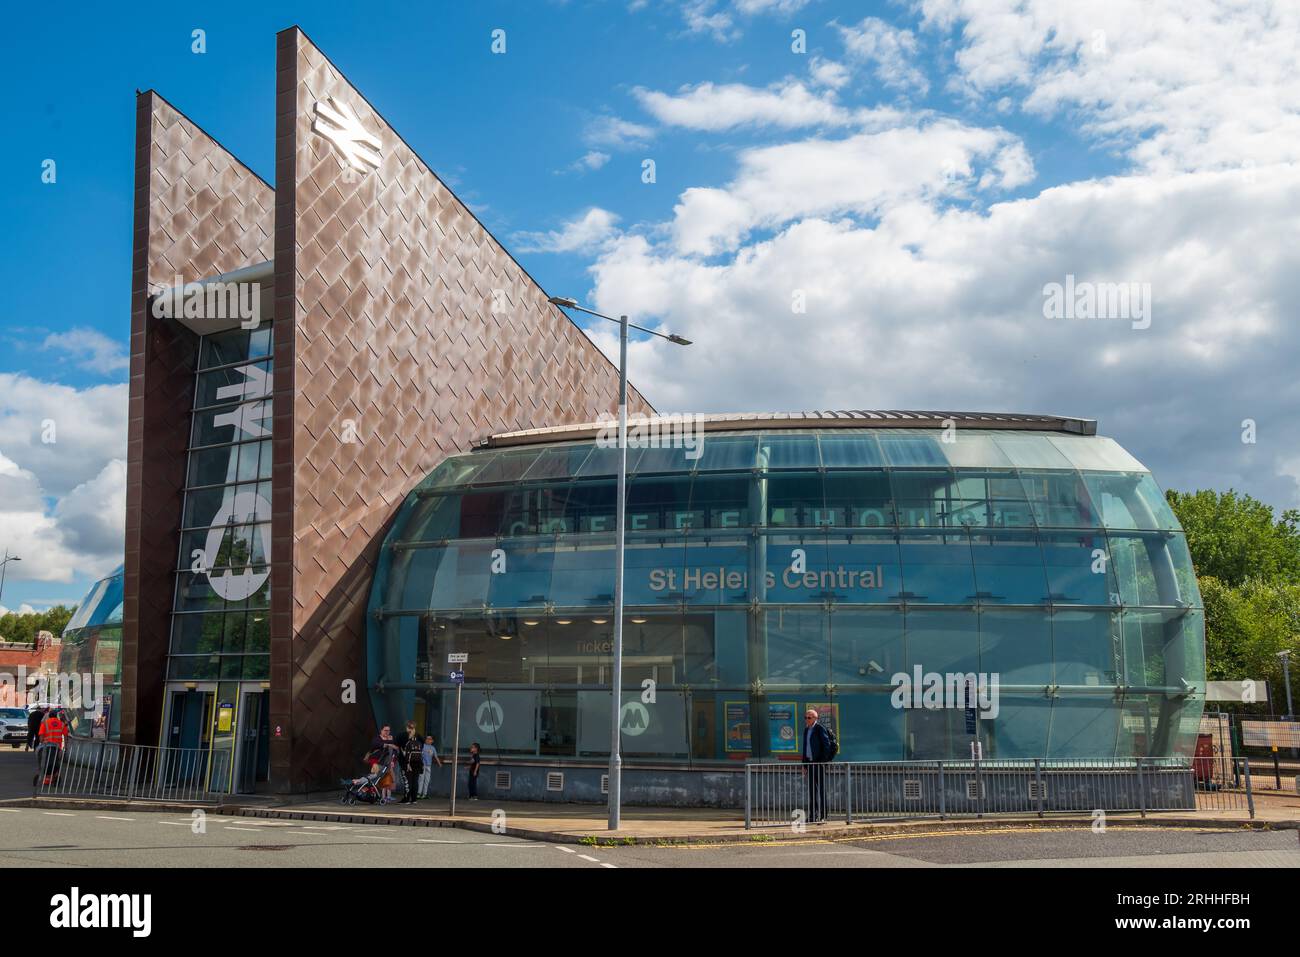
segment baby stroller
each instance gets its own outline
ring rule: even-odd
[[[340,784],[346,789],[340,799],[340,803],[344,805],[354,805],[358,803],[375,804],[380,803],[381,793],[377,783],[383,773],[381,769],[377,768],[364,776],[352,779],[340,778]]]

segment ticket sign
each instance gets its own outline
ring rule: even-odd
[[[1240,725],[1242,746],[1251,747],[1300,747],[1300,723],[1280,721],[1257,721],[1243,720]]]
[[[464,684],[464,671],[451,671],[449,674],[451,681],[458,684]]]
[[[448,664],[465,664],[468,660],[468,653],[448,653]]]

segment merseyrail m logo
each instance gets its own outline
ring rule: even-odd
[[[338,149],[350,166],[363,172],[378,168],[380,161],[381,140],[366,130],[353,110],[345,103],[331,97],[327,100],[318,101],[315,105],[315,118],[311,129],[329,139]]]

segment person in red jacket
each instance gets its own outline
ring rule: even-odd
[[[60,709],[51,709],[41,723],[38,733],[40,744],[49,746],[44,749],[44,784],[50,785],[56,782],[63,752],[70,730],[65,713]]]

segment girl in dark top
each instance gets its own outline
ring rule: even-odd
[[[473,742],[470,747],[467,777],[468,800],[478,800],[477,791],[477,784],[481,761],[480,746],[478,742]]]

